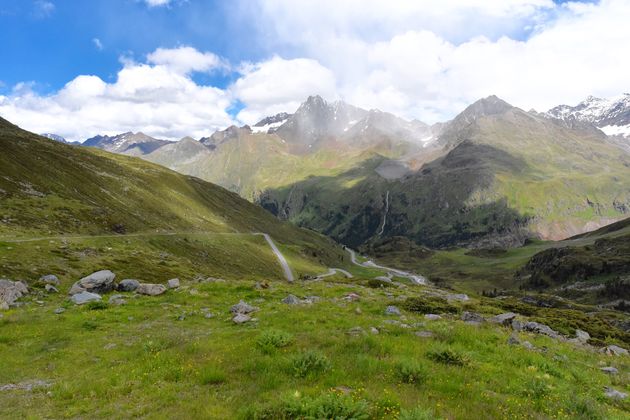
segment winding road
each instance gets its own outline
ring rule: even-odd
[[[294,282],[294,277],[289,265],[286,259],[277,247],[269,235],[265,233],[254,233],[254,235],[262,235],[270,246],[275,255],[283,269],[286,280],[291,283]]]
[[[379,265],[370,260],[363,263],[361,263],[357,260],[355,251],[351,249],[346,247],[345,249],[350,253],[352,263],[358,266],[366,268],[371,268],[380,269],[385,271],[393,275],[410,279],[414,284],[421,285],[425,285],[428,283],[425,277],[405,271],[387,267]]]
[[[353,275],[347,271],[343,269],[337,268],[330,268],[328,272],[317,276],[315,280],[321,280],[324,278],[340,273],[346,276],[346,278],[353,278]]]
[[[389,189],[386,193],[385,202],[385,211],[383,215],[383,218],[382,225],[378,233],[378,236],[381,236],[384,232],[385,227],[389,210]]]

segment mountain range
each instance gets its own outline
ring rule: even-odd
[[[228,127],[198,141],[188,137],[176,143],[155,139],[141,133],[94,137],[83,144],[109,151],[136,156],[223,186],[260,205],[279,217],[326,234],[348,245],[359,246],[394,237],[406,237],[419,244],[435,247],[464,246],[480,247],[521,245],[528,239],[560,239],[587,231],[618,220],[630,214],[630,141],[619,134],[628,123],[629,95],[613,100],[588,99],[575,107],[560,106],[543,113],[521,110],[494,96],[482,99],[469,106],[451,121],[428,125],[416,120],[408,121],[386,112],[362,109],[340,101],[329,103],[319,96],[311,96],[293,113],[283,113],[265,118],[253,126]]]

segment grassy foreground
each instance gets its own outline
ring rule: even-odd
[[[25,305],[0,314],[0,385],[43,381],[51,385],[27,390],[0,391],[0,418],[299,418],[478,418],[481,412],[484,418],[627,418],[630,404],[604,397],[604,385],[628,393],[628,358],[607,356],[576,345],[519,332],[520,341],[530,341],[536,349],[506,343],[512,331],[494,324],[470,325],[459,320],[458,311],[472,310],[489,315],[506,311],[486,299],[450,304],[447,310],[456,312],[437,321],[427,321],[422,313],[404,310],[407,297],[422,296],[438,310],[440,301],[428,296],[434,289],[418,286],[368,288],[368,270],[347,266],[357,275],[352,281],[335,275],[324,280],[287,284],[260,236],[169,237],[69,240],[67,244],[40,242],[1,245],[2,272],[13,266],[12,279],[34,280],[45,271],[62,273],[61,294],[34,293],[23,299]],[[121,278],[135,277],[145,281],[162,282],[177,275],[182,281],[182,287],[158,297],[141,297],[126,293],[127,304],[120,306],[105,304],[77,307],[68,302],[64,291],[88,269],[112,268]],[[231,321],[229,307],[242,299],[261,309],[253,314],[258,321],[236,326]],[[302,265],[297,274],[326,272],[285,245],[281,247],[292,264]],[[288,305],[280,302],[291,292],[299,297],[319,296],[313,304]],[[388,304],[401,308],[402,316],[384,315]],[[621,374],[610,376],[599,370],[603,366],[616,366]],[[13,251],[26,252],[30,266],[16,264],[19,255]],[[230,248],[250,256],[247,260],[231,259]],[[57,260],[45,258],[54,249],[67,254]],[[343,297],[352,292],[361,297],[350,303]],[[255,287],[262,280],[267,280],[268,288]],[[67,309],[61,315],[53,312],[59,307]],[[192,257],[203,248],[208,254]],[[224,279],[203,281],[207,276]]]

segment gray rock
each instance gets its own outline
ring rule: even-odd
[[[83,278],[77,282],[79,287],[89,292],[102,294],[111,291],[115,288],[115,274],[109,270],[102,270],[91,274]]]
[[[439,315],[435,314],[425,314],[424,318],[428,320],[439,320],[443,318]]]
[[[72,296],[73,295],[84,292],[87,290],[79,285],[78,281],[71,286],[71,287],[68,293],[68,294]]]
[[[618,369],[613,367],[603,367],[599,369],[604,372],[609,374],[614,375],[618,374]]]
[[[172,279],[168,280],[167,285],[168,288],[171,289],[175,289],[180,287],[180,280],[177,278]]]
[[[611,399],[620,400],[626,399],[627,398],[627,394],[616,390],[612,388],[608,387],[605,387],[605,396]]]
[[[58,308],[54,310],[54,313],[57,314],[61,314],[65,312],[66,310],[63,308]]]
[[[248,314],[250,313],[258,310],[258,308],[250,305],[244,301],[242,299],[241,301],[230,308],[230,312],[234,314]]]
[[[166,287],[161,284],[157,284],[141,283],[136,290],[136,293],[144,295],[153,296],[161,295],[167,291]]]
[[[56,287],[51,284],[46,284],[45,287],[46,292],[51,293],[58,293],[59,291]]]
[[[517,345],[521,344],[520,340],[517,335],[513,334],[508,338],[507,344],[508,342],[508,345]]]
[[[578,329],[577,328],[575,332],[577,341],[581,343],[586,343],[591,338],[589,333],[585,331]]]
[[[3,301],[0,301],[0,310],[3,311],[9,310],[10,308],[7,302]]]
[[[252,319],[249,315],[242,313],[236,313],[232,319],[232,321],[236,324],[242,324],[251,321]]]
[[[290,305],[297,305],[301,303],[299,299],[294,295],[290,294],[282,300],[282,303]]]
[[[80,305],[95,301],[101,301],[102,297],[98,294],[85,291],[76,294],[71,297],[72,302],[78,305]]]
[[[385,310],[385,314],[388,315],[393,315],[400,316],[401,314],[401,313],[398,307],[394,306],[387,306],[387,308]]]
[[[370,330],[371,333],[375,335],[380,333],[380,331],[375,327],[371,327]]]
[[[138,280],[132,279],[124,279],[118,284],[117,289],[118,291],[125,292],[131,292],[136,291],[140,283]]]
[[[318,296],[314,296],[314,295],[312,296],[306,296],[304,300],[304,303],[310,304],[319,302],[322,299]]]
[[[488,320],[490,322],[499,324],[504,325],[510,325],[514,319],[517,315],[516,313],[508,312],[509,313],[505,313],[497,315],[493,317]]]
[[[558,338],[559,334],[548,326],[540,323],[529,321],[531,322],[526,322],[523,326],[523,330],[526,331],[534,332],[534,333],[546,335],[553,338]]]
[[[364,334],[366,334],[365,330],[361,327],[359,325],[348,330],[347,333],[348,334],[352,336],[366,335]]]
[[[522,331],[523,329],[523,323],[520,321],[516,319],[515,319],[511,321],[511,326],[514,331]]]
[[[351,301],[358,301],[360,298],[361,297],[357,294],[352,292],[343,297],[344,300]]]
[[[39,388],[49,388],[52,384],[52,383],[40,380],[36,380],[32,381],[28,381],[15,384],[8,384],[0,386],[0,391],[13,391],[17,390],[30,392],[34,389]]]
[[[449,301],[454,301],[452,300],[459,301],[468,301],[469,299],[468,295],[464,294],[450,294],[445,298]]]
[[[430,338],[434,336],[433,332],[429,331],[419,331],[415,332],[415,335],[422,338]]]
[[[485,320],[480,314],[472,312],[465,311],[462,313],[461,320],[467,323],[479,324],[484,322]]]
[[[4,279],[0,279],[0,304],[5,303],[8,310],[8,306],[14,305],[17,300],[27,294],[28,294],[28,289],[25,284],[19,281],[14,282],[10,280]]]
[[[621,347],[614,345],[610,345],[608,346],[603,348],[599,351],[608,355],[620,356],[623,355],[628,355],[628,350],[625,349]]]
[[[57,276],[56,275],[48,274],[50,275],[45,275],[40,277],[39,281],[45,284],[50,284],[55,286],[59,286],[60,282]]]
[[[118,306],[126,304],[126,300],[123,295],[117,294],[116,294],[109,297],[108,303],[114,305],[118,305]]]
[[[535,349],[535,346],[531,343],[528,341],[524,341],[521,345],[527,349],[531,350]]]

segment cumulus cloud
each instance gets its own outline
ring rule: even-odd
[[[255,64],[246,64],[241,67],[240,71],[242,75],[231,88],[233,96],[243,103],[245,107],[238,115],[238,119],[249,124],[255,123],[264,117],[285,111],[294,111],[306,97],[313,94],[320,94],[328,98],[334,98],[336,94],[336,83],[334,74],[316,61],[311,59],[296,59],[288,60],[275,56],[271,59]]]
[[[160,138],[177,139],[187,135],[200,137],[211,133],[216,129],[234,123],[226,111],[231,102],[228,92],[218,88],[196,84],[189,75],[184,73],[181,67],[166,60],[163,64],[127,62],[118,73],[115,82],[109,83],[94,75],[81,75],[69,82],[57,92],[48,96],[39,95],[33,91],[31,84],[23,83],[16,85],[11,94],[0,98],[0,115],[9,120],[31,131],[56,133],[72,140],[83,140],[97,134],[115,134],[126,131],[141,131]]]
[[[159,48],[147,56],[148,62],[153,64],[166,66],[173,70],[183,74],[188,74],[192,72],[208,72],[218,69],[228,69],[227,63],[215,54],[208,52],[201,52],[189,46],[183,46],[178,48],[172,49]]]
[[[55,5],[52,1],[44,0],[36,0],[34,3],[34,9],[33,14],[36,18],[41,19],[51,16],[55,9]]]
[[[166,6],[170,4],[171,2],[171,0],[144,0],[147,5],[147,6],[152,7]]]

